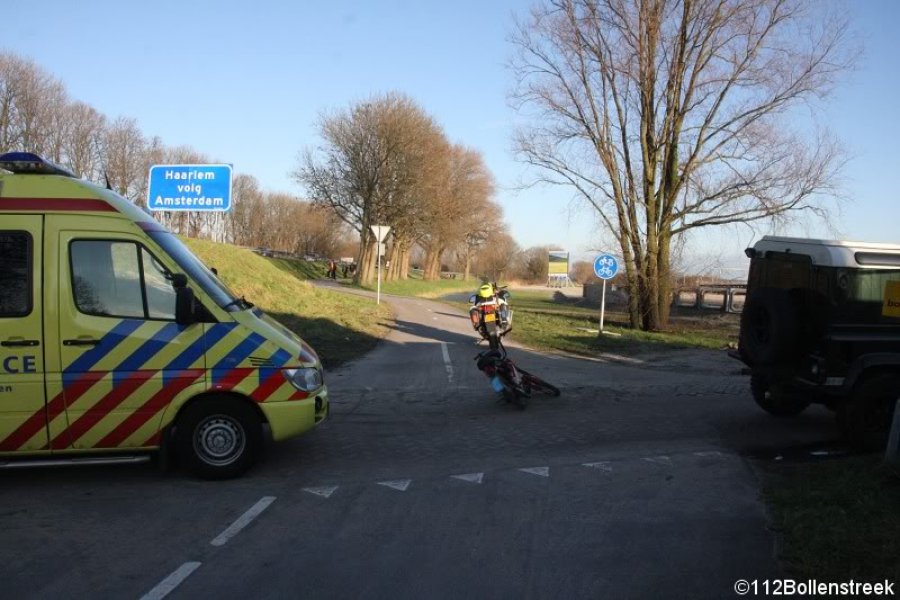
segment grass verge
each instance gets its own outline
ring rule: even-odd
[[[323,278],[327,277],[328,263],[324,261],[308,261],[295,259],[273,258],[267,258],[269,263],[299,279],[304,280]]]
[[[625,355],[634,355],[679,348],[697,348],[720,349],[737,341],[739,321],[736,315],[710,314],[673,314],[667,331],[647,332],[629,328],[627,314],[613,310],[606,310],[603,330],[614,335],[598,336],[600,307],[586,305],[578,299],[568,299],[560,294],[513,290],[511,304],[514,311],[514,325],[511,337],[531,348],[557,350],[590,356],[607,353]]]
[[[783,463],[767,463],[763,471],[765,496],[771,507],[774,521],[783,538],[782,558],[789,573],[796,578],[814,578],[820,581],[837,582],[851,580],[875,582],[886,578],[900,584],[900,477],[882,465],[880,455],[846,457],[819,462]]]
[[[382,282],[381,289],[382,293],[404,296],[410,296],[433,299],[449,294],[463,292],[474,292],[480,283],[474,279],[465,280],[443,279],[435,281],[426,281],[415,278],[405,280]],[[377,286],[373,284],[363,288],[374,292]]]
[[[314,287],[304,280],[304,272],[292,264],[304,265],[304,262],[264,258],[247,249],[195,239],[186,239],[186,243],[205,264],[217,268],[221,279],[238,295],[242,295],[300,336],[314,347],[326,368],[332,368],[361,356],[373,348],[386,333],[391,316],[389,307],[385,304],[377,306],[369,299]]]

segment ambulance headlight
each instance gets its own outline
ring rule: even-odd
[[[293,369],[283,369],[282,372],[287,380],[299,391],[308,392],[314,391],[323,385],[323,377],[320,369],[313,367],[304,367]]]

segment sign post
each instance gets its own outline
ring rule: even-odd
[[[601,300],[601,311],[599,325],[599,333],[602,334],[604,329],[605,307],[605,298],[606,284],[607,280],[612,279],[616,274],[618,270],[618,263],[615,257],[608,254],[602,254],[596,258],[593,265],[595,274],[603,281]]]
[[[372,225],[370,228],[375,236],[377,241],[377,288],[376,303],[380,305],[381,266],[381,260],[383,248],[384,247],[383,242],[391,228],[387,226]]]

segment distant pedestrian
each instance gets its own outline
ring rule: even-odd
[[[336,281],[336,277],[337,267],[336,263],[332,258],[329,263],[328,277]]]
[[[348,275],[348,273],[349,265],[346,263],[342,263],[342,277],[346,279]]]

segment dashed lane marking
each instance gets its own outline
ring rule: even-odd
[[[400,491],[406,491],[411,483],[411,480],[407,479],[405,480],[395,480],[378,482],[378,486],[379,485],[391,488]]]
[[[323,486],[321,487],[309,487],[303,488],[302,487],[303,491],[326,498],[329,498],[338,488],[338,486]]]
[[[256,503],[214,539],[210,543],[214,546],[223,546],[233,537],[237,534],[272,504],[277,499],[273,496],[265,496]]]
[[[549,477],[549,467],[533,467],[529,468],[522,468],[517,470],[527,473],[544,477]]]
[[[452,364],[450,360],[449,352],[447,342],[440,342],[443,358],[445,365],[446,373],[447,371],[448,382],[452,384],[453,382],[453,369]]]
[[[481,484],[483,480],[484,473],[480,472],[479,473],[475,473],[455,475],[451,476],[453,478],[477,484]]]
[[[140,600],[160,600],[165,597],[173,591],[198,568],[203,564],[199,562],[186,562],[148,592],[142,596]]]
[[[609,462],[595,462],[593,463],[584,463],[583,466],[597,469],[602,470],[608,472],[612,472],[613,468]]]
[[[661,455],[663,456],[647,457],[642,458],[642,460],[648,462],[663,465],[671,465],[671,458],[668,456]]]

